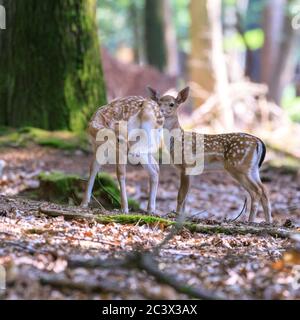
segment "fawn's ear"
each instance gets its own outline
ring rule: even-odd
[[[189,94],[189,87],[187,87],[185,88],[178,93],[176,100],[177,103],[180,104],[184,103],[187,99]]]
[[[159,95],[157,91],[149,86],[147,86],[147,89],[149,93],[151,99],[155,101],[156,102],[158,102],[159,98]]]

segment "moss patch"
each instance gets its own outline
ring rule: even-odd
[[[164,224],[162,225],[168,226],[173,224],[176,222],[165,219],[153,216],[143,215],[99,215],[95,218],[97,222],[105,224],[110,223],[131,224],[137,224],[142,225],[147,224],[151,225],[156,224]]]
[[[84,132],[78,133],[80,132],[60,131],[49,131],[41,129],[29,127],[25,127],[17,130],[9,128],[2,127],[0,130],[0,147],[10,147],[8,146],[19,147],[26,146],[32,143],[43,146],[66,150],[73,150],[80,149],[86,151],[89,149],[87,136]]]
[[[49,173],[42,173],[39,175],[40,187],[34,190],[25,192],[22,194],[33,199],[40,199],[56,203],[65,204],[73,204],[78,205],[81,201],[87,182],[77,175],[66,174],[61,172],[53,172]],[[93,193],[96,198],[107,210],[120,209],[120,191],[114,179],[108,173],[100,173],[95,182]],[[137,211],[140,209],[139,203],[134,200],[129,198],[128,201],[130,210]],[[99,206],[95,201],[94,205],[97,207]]]

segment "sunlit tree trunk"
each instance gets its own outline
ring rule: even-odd
[[[220,108],[222,116],[222,123],[224,130],[231,130],[233,123],[233,117],[228,90],[229,83],[225,57],[223,47],[223,35],[221,21],[222,0],[216,0],[212,1],[204,0],[192,0],[191,7],[192,20],[194,20],[191,30],[192,36],[192,57],[190,65],[191,71],[191,80],[204,90],[206,94],[210,95],[214,93],[217,94],[220,104]],[[206,101],[205,97],[196,98],[197,106]]]
[[[164,32],[163,11],[162,0],[145,0],[145,47],[147,59],[148,63],[153,66],[162,71],[163,71],[166,64],[166,53]]]
[[[95,0],[53,0],[49,1],[33,0],[4,0],[3,2],[7,10],[7,30],[0,33],[0,40],[2,44],[0,55],[0,125],[4,125],[17,127],[24,126],[33,126],[48,129],[82,129],[93,111],[106,100],[100,60],[99,44],[95,20]]]
[[[143,11],[138,6],[136,2],[140,0],[134,0],[130,2],[129,7],[129,16],[131,27],[132,25],[133,41],[134,59],[136,63],[140,63],[143,62],[144,58],[144,52],[143,33],[144,31],[142,23],[143,23]]]
[[[279,52],[276,63],[274,67],[273,76],[270,81],[269,86],[269,94],[270,98],[280,105],[284,89],[288,84],[292,82],[297,61],[296,59],[297,45],[300,50],[299,42],[300,44],[300,38],[292,27],[290,17],[287,15],[285,18],[285,22],[282,34],[282,38],[281,43],[279,46]]]
[[[191,26],[190,32],[191,36],[191,55],[189,64],[190,74],[190,80],[196,84],[195,96],[194,102],[197,107],[203,103],[204,103],[207,98],[214,90],[215,84],[215,80],[211,56],[212,49],[211,26],[209,19],[207,5],[207,0],[191,0],[190,4]]]
[[[166,55],[167,59],[166,71],[169,75],[173,76],[177,76],[179,73],[179,56],[177,43],[176,32],[173,19],[174,15],[174,12],[171,0],[162,0],[163,4],[164,20],[164,31],[166,47]]]
[[[279,77],[279,75],[274,73],[279,56],[280,52],[280,47],[282,39],[283,33],[284,16],[285,0],[271,0],[273,1],[268,1],[264,11],[263,23],[264,37],[264,45],[262,50],[261,71],[261,81],[265,83],[270,87],[274,77]],[[269,93],[269,97],[273,99],[271,90]]]
[[[207,1],[207,6],[211,25],[212,35],[212,63],[213,69],[215,76],[215,91],[219,98],[220,105],[222,117],[222,122],[223,126],[226,131],[231,130],[233,123],[233,114],[231,108],[231,103],[229,95],[229,82],[226,61],[224,52],[223,47],[223,35],[221,18],[222,10],[222,0],[215,0],[213,1]]]

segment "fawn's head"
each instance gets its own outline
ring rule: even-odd
[[[158,92],[150,87],[148,85],[147,89],[150,94],[150,98],[156,102],[157,102],[165,118],[175,116],[177,116],[177,111],[180,104],[184,103],[188,97],[189,91],[189,87],[184,88],[184,89],[179,92],[176,98],[172,96],[168,95],[167,95],[160,97]]]

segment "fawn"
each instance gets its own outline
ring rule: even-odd
[[[129,135],[136,129],[143,129],[147,136],[150,137],[150,131],[154,130],[154,137],[157,148],[161,137],[160,131],[163,126],[164,118],[158,104],[152,100],[137,96],[128,97],[117,99],[106,105],[98,109],[93,116],[88,126],[88,133],[91,138],[92,145],[94,150],[93,157],[90,167],[90,173],[84,197],[80,206],[87,207],[90,201],[92,191],[95,179],[97,174],[100,169],[100,165],[97,156],[97,151],[103,142],[96,138],[101,129],[109,129],[116,133],[118,137],[116,140],[116,171],[121,193],[121,208],[124,213],[128,213],[128,204],[126,190],[126,163],[120,161],[119,153],[122,151],[120,147],[125,144],[129,145]],[[132,156],[138,158],[143,158],[142,165],[149,174],[150,188],[150,193],[148,205],[148,212],[152,214],[155,210],[155,206],[158,183],[159,167],[150,150],[146,146],[144,154],[137,148],[130,152]],[[119,127],[123,121],[127,124],[126,133]]]
[[[254,222],[258,207],[258,203],[261,202],[263,208],[265,220],[268,224],[272,222],[271,211],[271,207],[266,190],[260,179],[259,169],[265,159],[266,148],[263,142],[258,138],[249,134],[243,133],[228,133],[230,134],[203,135],[204,167],[204,172],[208,171],[223,170],[227,171],[250,195],[249,222]],[[160,97],[155,89],[148,87],[151,99],[158,103],[165,119],[164,123],[164,127],[170,131],[175,129],[179,129],[181,133],[181,139],[183,140],[184,132],[179,123],[177,113],[179,105],[186,101],[188,97],[189,91],[188,87],[179,92],[177,98],[167,95]],[[180,185],[177,200],[177,206],[176,213],[184,212],[184,207],[190,184],[190,176],[187,172],[187,164],[182,156],[183,162],[175,165],[180,172]],[[174,149],[174,139],[170,141],[171,158],[173,157],[172,152]],[[192,145],[194,142],[194,137],[201,134],[193,133]],[[193,152],[195,148],[190,146]],[[187,148],[184,144],[182,149]]]

